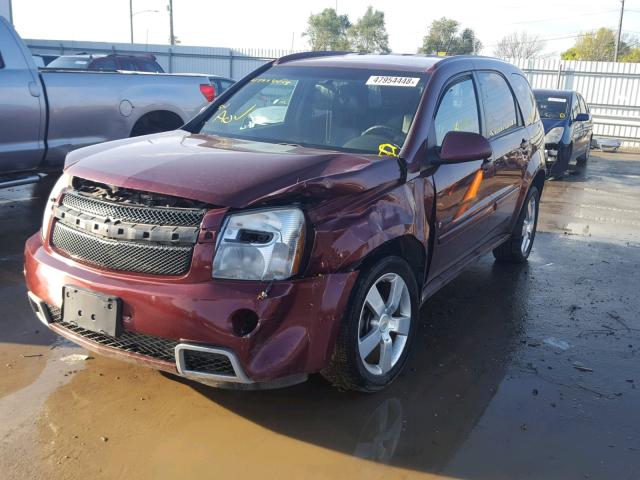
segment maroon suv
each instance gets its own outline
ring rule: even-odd
[[[254,388],[288,385],[318,371],[340,388],[375,391],[389,384],[401,372],[416,334],[421,304],[471,262],[491,250],[499,261],[524,262],[531,251],[544,179],[544,132],[530,87],[519,69],[490,58],[308,53],[288,56],[265,65],[227,90],[212,105],[179,130],[95,145],[69,153],[64,173],[52,192],[40,233],[27,240],[25,255],[26,277],[31,303],[39,318],[54,331],[93,351],[131,360],[210,384]]]

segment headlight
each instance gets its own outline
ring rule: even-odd
[[[564,133],[564,127],[555,127],[548,132],[545,137],[545,144],[554,144],[558,143],[561,139]]]
[[[41,232],[42,241],[46,241],[46,236],[49,224],[53,213],[53,209],[58,198],[61,193],[66,187],[70,186],[72,177],[63,173],[54,186],[47,200],[44,211]]]
[[[279,280],[289,278],[297,273],[301,263],[305,232],[305,222],[303,212],[297,208],[276,209],[234,214],[228,218],[218,239],[212,274],[214,278],[253,280]]]

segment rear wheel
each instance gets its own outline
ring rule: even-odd
[[[539,193],[537,187],[532,186],[529,191],[515,226],[508,241],[507,241],[492,251],[497,262],[522,263],[526,262],[531,251],[536,232],[539,207]]]
[[[339,389],[372,392],[380,390],[392,382],[404,367],[415,333],[418,317],[418,287],[412,271],[407,262],[400,258],[392,256],[385,258],[366,271],[362,271],[353,292],[351,302],[342,324],[333,354],[329,366],[320,373]]]

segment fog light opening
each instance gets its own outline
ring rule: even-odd
[[[239,309],[230,316],[234,334],[238,336],[245,336],[254,331],[258,323],[258,316],[254,311],[247,309]]]

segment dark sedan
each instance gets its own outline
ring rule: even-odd
[[[550,177],[560,175],[566,171],[570,163],[575,160],[578,165],[585,165],[588,161],[593,130],[591,114],[585,100],[578,92],[565,90],[549,90],[535,89],[534,93],[545,131],[545,147],[547,155],[547,170]]]

